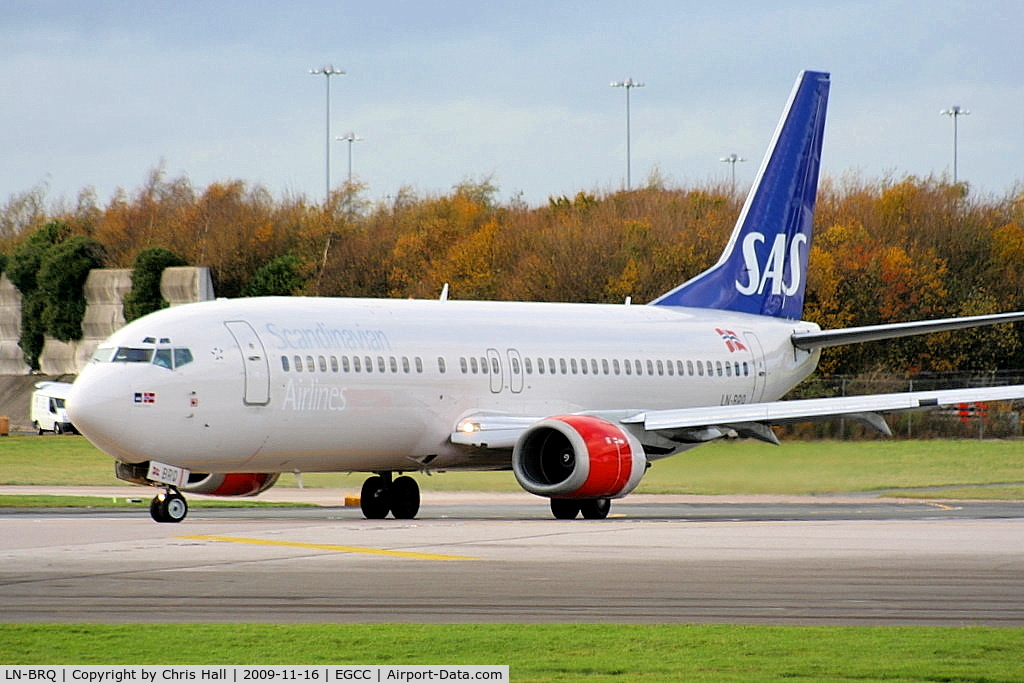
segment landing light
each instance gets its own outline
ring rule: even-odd
[[[462,424],[458,427],[458,431],[465,433],[472,433],[476,432],[481,431],[479,423],[467,422]]]

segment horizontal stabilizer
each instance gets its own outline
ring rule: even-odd
[[[1002,323],[1010,323],[1024,321],[1024,312],[1011,312],[998,314],[887,324],[831,330],[804,332],[797,332],[792,335],[793,346],[805,350],[888,339]]]

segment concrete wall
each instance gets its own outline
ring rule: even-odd
[[[125,324],[122,301],[131,287],[131,269],[97,269],[90,272],[85,287],[87,307],[83,323],[83,340],[67,343],[47,338],[40,360],[41,371],[47,375],[76,374],[88,362],[99,343]],[[29,372],[18,343],[20,335],[20,294],[4,275],[0,280],[0,375],[23,375]],[[214,295],[209,269],[204,267],[166,268],[161,279],[161,295],[173,305],[213,299]]]
[[[21,295],[5,275],[0,275],[0,375],[23,375],[29,373],[29,367],[25,364],[22,352],[18,342],[20,337],[21,313]]]

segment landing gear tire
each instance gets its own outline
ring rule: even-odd
[[[609,498],[586,499],[580,502],[580,509],[584,518],[595,520],[606,519],[610,511],[611,502]]]
[[[368,478],[364,483],[361,490],[360,506],[365,518],[370,519],[385,519],[391,507],[390,498],[390,488],[386,479],[379,475]]]
[[[188,511],[188,505],[186,499],[179,493],[175,491],[161,493],[152,499],[150,506],[150,512],[151,516],[156,522],[163,523],[178,523],[185,519]]]
[[[549,501],[552,513],[556,519],[565,520],[575,519],[581,511],[581,506],[580,501],[568,499],[561,499],[553,498]]]
[[[391,511],[395,519],[412,519],[416,517],[420,504],[420,492],[417,482],[409,476],[401,476],[394,481],[390,489]]]

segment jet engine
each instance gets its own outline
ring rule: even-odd
[[[279,473],[247,473],[213,474],[191,473],[187,483],[180,489],[185,492],[227,497],[240,496],[254,496],[272,487],[278,479]]]
[[[179,489],[184,492],[228,497],[247,496],[254,496],[268,489],[276,483],[280,473],[245,473],[213,474],[190,472],[186,483]],[[115,465],[115,474],[119,479],[137,484],[155,486],[160,485],[147,478],[149,463],[126,463],[118,461]]]
[[[642,446],[635,437],[617,425],[597,417],[582,415],[562,415],[545,419],[531,426],[520,437],[514,448],[512,462],[515,475],[520,485],[529,492],[550,498],[581,499],[614,498],[625,496],[637,486],[647,466],[647,462]]]

